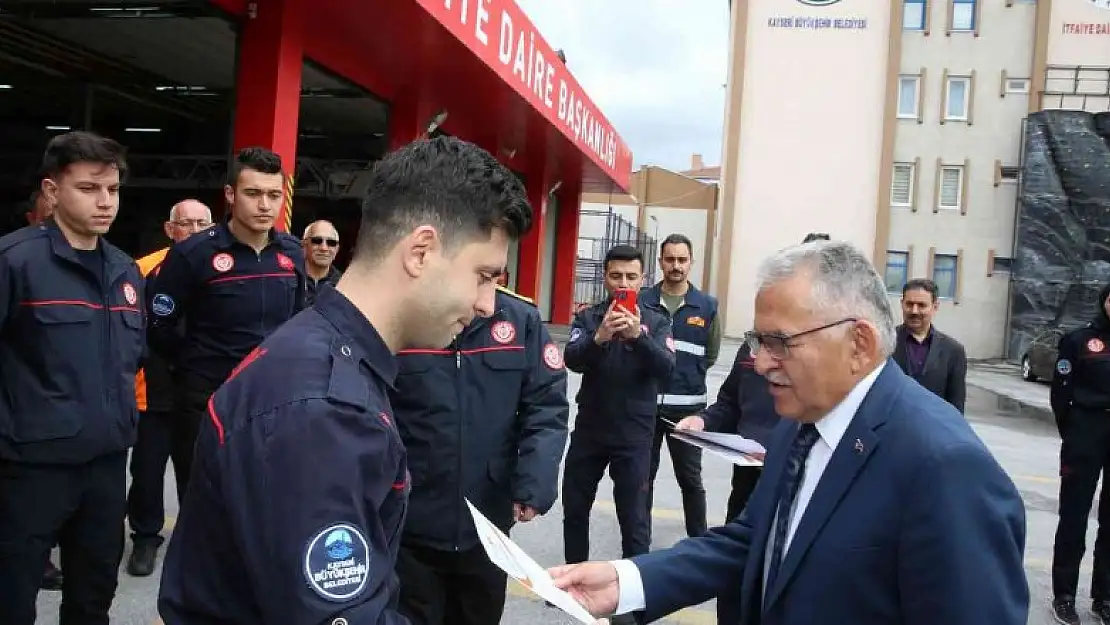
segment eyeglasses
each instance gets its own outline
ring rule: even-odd
[[[314,245],[322,245],[326,244],[328,248],[329,247],[337,247],[339,242],[338,239],[332,238],[328,238],[315,236],[309,238],[310,243]]]
[[[212,225],[211,221],[200,219],[194,220],[176,220],[172,221],[173,225],[183,228],[194,228],[200,230],[206,229]]]
[[[751,331],[745,333],[744,339],[750,350],[753,357],[761,350],[765,348],[770,356],[778,361],[789,357],[789,349],[797,345],[793,343],[796,339],[848,323],[855,323],[857,318],[845,318],[838,321],[793,334],[773,333],[762,333]]]

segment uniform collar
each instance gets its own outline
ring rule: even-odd
[[[51,217],[38,226],[40,230],[45,231],[50,242],[53,253],[74,263],[80,263],[76,251],[72,247],[55,221]],[[130,265],[133,261],[119,250],[110,244],[101,235],[98,239],[98,245],[108,266]]]
[[[236,238],[234,234],[230,231],[230,216],[211,228],[208,231],[220,247],[224,249],[236,245],[247,246]],[[276,228],[271,228],[268,234],[268,244],[272,244],[276,241],[277,233]]]
[[[339,333],[353,340],[356,356],[366,363],[386,384],[392,387],[397,374],[397,366],[394,354],[389,349],[378,332],[365,316],[339,290],[331,288],[320,293],[314,304],[315,309],[337,329]]]

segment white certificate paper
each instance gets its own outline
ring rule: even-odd
[[[578,621],[587,625],[592,625],[598,621],[569,594],[555,586],[548,573],[503,533],[466,499],[467,505],[474,520],[478,536],[487,554],[492,562],[525,587],[543,599],[558,607]]]
[[[675,439],[700,448],[708,452],[723,458],[738,466],[762,466],[762,462],[749,454],[766,454],[765,448],[757,442],[739,435],[685,430],[674,430],[669,434]]]

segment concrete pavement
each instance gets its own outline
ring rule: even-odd
[[[1028,532],[1026,564],[1033,600],[1029,625],[1046,625],[1053,622],[1048,610],[1050,557],[1056,520],[1058,438],[1052,425],[1010,409],[994,395],[971,383],[968,394],[967,416],[1022,492],[1028,512]],[[136,580],[120,570],[120,585],[112,616],[115,625],[149,625],[157,622],[155,600],[159,575]],[[683,538],[684,529],[680,497],[666,453],[655,494],[654,527],[655,548],[663,548]],[[513,538],[542,565],[561,564],[561,509],[558,503],[548,515],[514,529]],[[599,559],[619,557],[620,540],[613,507],[610,482],[606,479],[599,490],[599,499],[592,516],[592,557]],[[510,582],[508,603],[503,624],[546,623],[572,625],[572,621],[553,608],[548,608],[517,583]],[[711,522],[721,522],[730,486],[731,468],[723,461],[709,455],[704,459],[703,475],[708,494]],[[685,609],[663,622],[684,625],[710,625],[715,623],[712,603]],[[57,623],[59,592],[40,593],[38,624]],[[735,356],[736,344],[731,342],[722,350],[721,363],[710,372],[711,392],[715,394]],[[171,479],[167,480],[166,502],[171,521],[177,510]],[[1090,569],[1090,557],[1085,561],[1080,597],[1087,597]],[[1087,622],[1094,622],[1085,610],[1090,606],[1084,599],[1080,609]],[[1093,545],[1095,525],[1092,521],[1088,545]],[[572,376],[571,393],[578,388],[578,376]]]

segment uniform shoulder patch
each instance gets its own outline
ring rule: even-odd
[[[1089,352],[1094,353],[1101,353],[1105,348],[1105,344],[1101,339],[1097,338],[1091,338],[1087,343],[1087,348]]]
[[[552,342],[548,342],[543,349],[543,360],[545,365],[552,370],[558,371],[564,369],[564,364],[562,354],[558,346]]]
[[[174,312],[176,304],[173,298],[167,294],[159,293],[152,298],[152,302],[151,311],[157,316],[166,316],[170,315]]]
[[[535,306],[535,303],[532,299],[517,293],[505,287],[499,285],[495,288],[500,292],[515,299],[525,302],[531,305]]]
[[[1059,375],[1065,376],[1070,374],[1072,370],[1072,365],[1068,359],[1060,359],[1056,364],[1056,373]]]
[[[304,556],[304,575],[309,586],[320,596],[328,601],[345,602],[355,597],[366,589],[370,575],[370,551],[368,541],[359,529],[350,524],[338,523],[329,526],[319,532],[308,542]]]
[[[569,336],[568,342],[572,343],[578,340],[582,335],[584,331],[580,328],[574,328],[571,332]]]

